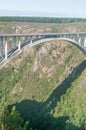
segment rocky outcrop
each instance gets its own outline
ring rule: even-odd
[[[53,42],[48,43],[50,42],[43,43],[45,44],[40,48],[38,52],[36,52],[35,60],[33,65],[32,67],[32,71],[35,72],[39,71],[40,75],[39,73],[39,77],[41,77],[41,78],[45,75],[47,75],[47,77],[52,77],[55,72],[57,67],[59,64],[63,64],[64,60],[67,55],[67,54],[71,53],[67,50],[66,52],[65,49],[66,45],[67,47],[67,43],[65,46],[65,42],[53,41],[55,42],[51,41]],[[64,54],[63,52],[64,50]]]
[[[42,47],[36,55],[34,64],[32,68],[34,72],[38,70],[38,69],[41,65],[41,62],[44,57],[48,54],[50,49],[51,49],[51,47],[49,43],[47,44],[45,43],[43,47],[42,45]]]

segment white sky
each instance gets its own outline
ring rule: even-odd
[[[86,0],[0,0],[0,16],[50,16],[54,17],[52,16],[59,17],[86,17]]]

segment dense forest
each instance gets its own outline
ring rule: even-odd
[[[78,22],[82,22],[86,21],[86,18],[67,18],[53,17],[25,17],[21,16],[23,17],[16,16],[18,17],[15,17],[11,16],[13,17],[9,16],[11,17],[6,16],[2,16],[1,18],[0,16],[0,21],[8,21],[13,22],[11,21],[16,22],[36,22],[49,23],[67,23]]]

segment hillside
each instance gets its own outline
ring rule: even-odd
[[[32,47],[28,47],[24,48],[21,54],[17,56],[4,67],[0,72],[0,118],[1,116],[0,129],[3,130],[10,130],[2,127],[5,121],[9,122],[9,118],[5,118],[2,121],[2,117],[4,114],[4,108],[7,108],[11,112],[14,105],[24,121],[30,121],[29,126],[27,130],[31,128],[34,130],[71,130],[86,130],[86,74],[86,58],[79,49],[72,45],[68,42],[62,41],[53,41],[51,42],[46,42]],[[75,24],[77,23],[67,24],[48,24],[26,23],[25,27],[22,23],[11,23],[11,25],[8,23],[2,23],[3,27],[0,33],[4,32],[9,33],[23,33],[29,33],[36,32],[34,33],[43,32],[50,32],[81,31],[85,31],[86,23],[80,24],[81,23]],[[11,31],[12,27],[14,27],[13,30],[15,31]],[[9,114],[5,115],[9,117]],[[24,128],[19,130],[25,130]],[[18,29],[16,32],[15,28]],[[8,29],[5,31],[3,30]]]
[[[45,32],[43,33],[47,32],[49,33],[50,32],[54,33],[57,32],[86,32],[86,22],[68,23],[33,23],[23,22],[25,23],[21,22],[16,23],[18,22],[0,22],[0,34],[4,34],[2,33],[7,34],[8,32],[8,34],[12,33],[10,34],[18,33],[16,34],[21,33],[26,33],[24,34],[31,33],[41,33]]]

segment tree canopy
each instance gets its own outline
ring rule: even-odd
[[[7,16],[2,16],[1,18],[0,16],[0,21],[4,21],[8,22],[6,21],[13,22],[11,21],[16,22],[36,22],[49,23],[68,23],[77,22],[81,22],[84,21],[82,22],[86,21],[86,18],[67,18],[53,17],[28,17],[20,16],[22,17],[18,16],[9,16],[11,17]]]

